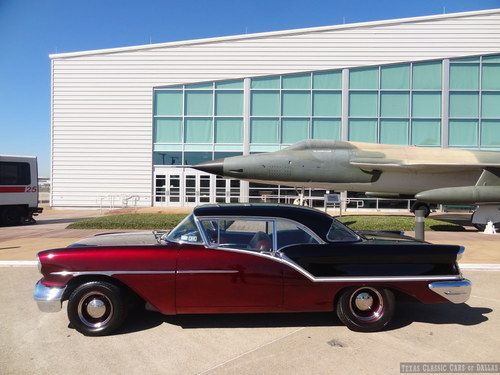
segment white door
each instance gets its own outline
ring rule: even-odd
[[[155,171],[155,177],[154,206],[179,206],[181,201],[181,178],[182,174],[180,170],[175,172]]]

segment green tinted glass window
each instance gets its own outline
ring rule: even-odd
[[[470,57],[467,57],[451,59],[450,61],[453,62],[460,62],[464,63],[469,62],[479,62],[479,56],[474,56]]]
[[[478,93],[470,92],[452,92],[450,94],[449,113],[450,117],[458,117],[465,118],[478,117],[479,97]]]
[[[279,89],[280,87],[280,77],[278,76],[269,76],[265,77],[253,78],[251,81],[251,88],[254,89]]]
[[[449,120],[449,146],[462,146],[473,147],[477,146],[478,141],[477,138],[477,132],[478,124],[477,120]]]
[[[243,89],[243,80],[229,80],[227,81],[223,81],[215,82],[215,85],[216,89]]]
[[[500,63],[500,55],[491,55],[487,56],[483,56],[483,62],[486,63],[494,62],[496,63]]]
[[[500,92],[483,92],[482,97],[482,118],[500,118]]]
[[[378,90],[378,67],[372,68],[351,69],[349,73],[349,89],[373,89]]]
[[[413,92],[412,115],[414,117],[441,117],[441,94],[433,92]]]
[[[408,120],[381,120],[380,125],[380,142],[384,144],[393,144],[408,145]]]
[[[377,120],[354,120],[350,119],[349,122],[349,141],[370,142],[374,143],[377,142]]]
[[[313,92],[313,116],[319,116],[340,117],[342,108],[341,103],[341,92],[329,92],[326,91],[322,92]]]
[[[413,64],[413,70],[412,81],[413,89],[441,89],[441,83],[442,71],[441,62],[426,62],[422,63],[417,63]]]
[[[326,72],[319,72],[313,73],[313,89],[336,89],[340,90],[342,87],[342,76],[341,71],[328,71]]]
[[[394,65],[386,66],[381,68],[381,89],[409,89],[409,76],[410,66],[407,64],[403,65]]]
[[[182,152],[162,151],[164,152],[154,152],[153,157],[153,164],[156,165],[181,165],[182,163]]]
[[[309,72],[305,74],[300,74],[286,75],[282,76],[282,89],[311,89],[311,76]]]
[[[381,117],[409,117],[409,93],[393,92],[381,92]]]
[[[482,89],[484,90],[491,89],[496,90],[500,90],[500,64],[483,64],[482,71]]]
[[[242,143],[242,120],[240,119],[220,118],[215,120],[215,143]]]
[[[377,117],[377,92],[349,92],[349,116],[360,117]]]
[[[203,83],[198,83],[188,84],[184,86],[186,90],[187,89],[207,89],[209,90],[213,88],[213,82],[201,82]]]
[[[309,139],[309,121],[305,119],[282,119],[282,143],[289,144],[295,143],[305,139]]]
[[[218,91],[216,94],[216,116],[242,116],[243,110],[243,92],[222,91]]]
[[[182,116],[182,105],[183,100],[182,95],[182,91],[155,91],[155,115],[176,116]]]
[[[280,116],[280,103],[279,92],[275,91],[253,91],[251,94],[251,116]]]
[[[186,109],[186,115],[191,116],[211,116],[213,107],[213,96],[212,92],[208,91],[187,91],[185,99],[186,101],[185,105]]]
[[[324,119],[314,119],[312,126],[312,139],[329,139],[336,140],[340,139],[340,127],[341,123],[340,120]]]
[[[251,135],[250,137],[252,143],[278,143],[278,139],[277,135],[279,119],[251,119],[251,125],[250,131]]]
[[[154,142],[169,143],[178,143],[182,141],[181,136],[182,120],[179,118],[169,118],[165,119],[155,119],[154,122],[155,126],[154,131]]]
[[[310,92],[291,91],[285,92],[284,90],[282,100],[283,112],[283,116],[310,116],[311,112],[311,103]]]
[[[479,87],[479,64],[450,64],[450,80],[449,84],[451,90],[477,90]]]
[[[212,143],[212,119],[198,118],[189,118],[185,120],[185,143]]]
[[[488,147],[500,147],[500,120],[483,120],[481,124],[481,146]]]
[[[412,144],[417,145],[426,145],[431,146],[436,145],[440,145],[440,129],[441,125],[439,120],[412,120]]]

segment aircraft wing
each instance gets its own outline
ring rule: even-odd
[[[411,160],[393,160],[382,158],[355,158],[350,160],[350,165],[354,166],[367,171],[371,171],[376,170],[384,172],[385,171],[411,171],[415,172],[422,171],[433,173],[459,171],[466,171],[490,168],[500,168],[500,163],[488,163],[488,164],[476,162],[441,162],[438,160],[433,161]]]

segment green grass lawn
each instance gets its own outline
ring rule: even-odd
[[[135,214],[130,214],[110,215],[96,218],[86,219],[71,224],[66,228],[71,229],[171,229],[177,225],[187,214],[136,213]],[[339,220],[354,230],[394,230],[413,231],[415,222],[413,217],[405,216],[342,216]],[[430,219],[426,219],[425,224],[426,230],[443,231],[464,231],[462,226],[438,220]]]
[[[149,213],[136,213],[134,214],[125,214],[111,215],[83,220],[70,224],[66,229],[173,229],[187,214],[171,214]]]
[[[391,230],[414,231],[415,225],[415,218],[408,216],[344,216],[336,218],[354,230]],[[444,221],[427,218],[425,221],[425,230],[440,231],[462,231],[466,230],[462,226]]]

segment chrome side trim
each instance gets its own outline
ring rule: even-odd
[[[70,275],[74,276],[87,275],[103,275],[110,276],[120,274],[174,274],[177,272],[175,271],[135,271],[119,270],[114,271],[60,271],[50,273],[53,275],[58,275],[65,276]]]
[[[230,274],[237,273],[240,271],[236,270],[180,270],[176,272],[179,274]]]
[[[62,306],[62,297],[66,287],[48,287],[44,285],[39,281],[35,284],[34,296],[33,294],[34,299],[37,303],[39,310],[43,312],[57,312],[61,310]]]
[[[470,296],[472,284],[469,280],[465,279],[454,281],[448,281],[436,282],[430,283],[428,287],[432,291],[445,298],[451,302],[457,304],[466,302]]]
[[[361,282],[370,281],[374,282],[395,281],[418,281],[449,280],[462,280],[462,275],[443,275],[421,276],[359,276],[317,277],[314,276],[287,257],[283,253],[269,254],[239,249],[229,248],[210,248],[217,251],[228,251],[246,254],[261,257],[284,264],[294,269],[306,277],[313,282]]]

